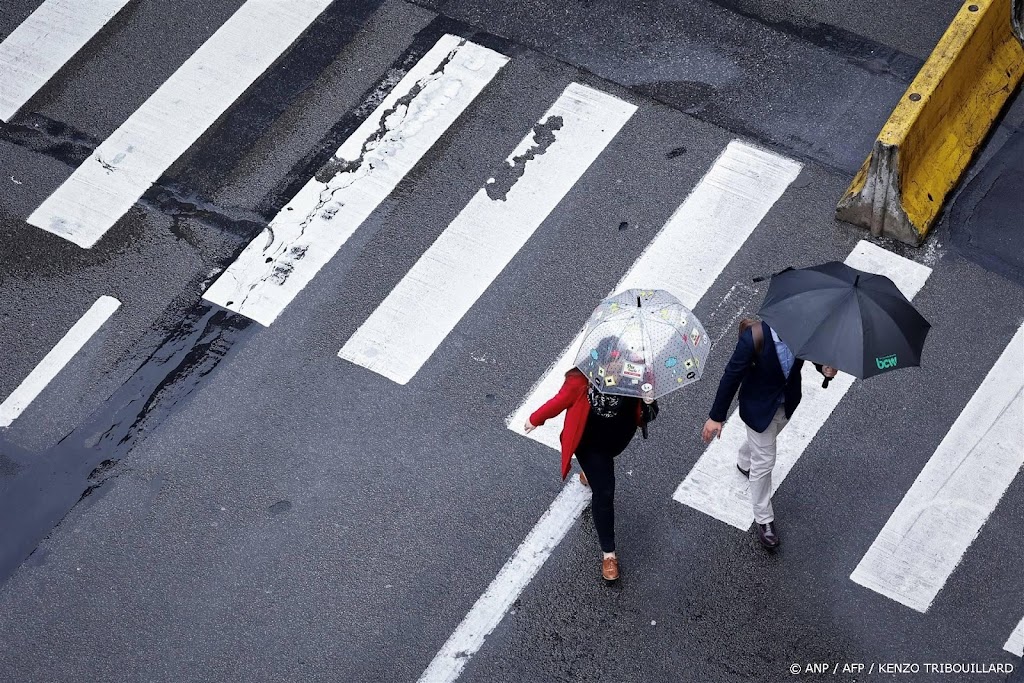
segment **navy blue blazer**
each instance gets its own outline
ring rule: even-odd
[[[752,332],[750,327],[740,335],[735,349],[721,379],[715,399],[709,415],[712,420],[722,423],[726,420],[731,403],[739,388],[739,411],[741,419],[752,429],[760,433],[768,428],[778,408],[780,396],[784,398],[784,406],[787,419],[791,416],[801,401],[801,372],[804,361],[796,358],[787,381],[778,358],[770,327],[761,321],[764,341],[761,353],[756,359]]]

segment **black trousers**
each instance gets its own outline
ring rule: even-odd
[[[592,515],[602,552],[615,552],[614,527],[614,495],[615,489],[614,456],[610,453],[592,450],[582,452],[577,450],[576,457],[586,476],[592,491]]]

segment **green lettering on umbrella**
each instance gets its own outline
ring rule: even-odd
[[[882,358],[876,358],[876,365],[879,370],[883,370],[895,368],[897,367],[897,355],[893,354]]]

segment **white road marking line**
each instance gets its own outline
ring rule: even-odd
[[[46,0],[0,44],[0,121],[9,121],[25,103],[115,15],[127,4],[129,0],[91,0],[84,2],[73,0]]]
[[[748,482],[735,467],[737,452],[746,437],[746,428],[735,410],[725,424],[720,439],[716,439],[705,451],[673,495],[673,499],[744,531],[749,529],[754,520],[748,489]],[[821,386],[821,376],[811,363],[805,363],[803,371],[803,400],[786,427],[779,435],[776,463],[772,473],[773,494],[778,489],[800,457],[855,381],[854,377],[840,373],[825,390]],[[924,284],[931,272],[930,268],[901,257],[865,241],[861,241],[846,259],[846,263],[855,268],[884,275],[890,278],[908,299],[912,299]]]
[[[694,307],[775,203],[798,175],[802,167],[799,163],[737,140],[730,143],[711,168],[644,251],[612,293],[631,288],[662,288],[674,295],[689,309]],[[507,422],[508,428],[520,433],[528,415],[559,390],[566,371],[571,368],[583,336],[583,328]],[[557,450],[565,416],[559,416],[531,432],[528,437]],[[586,319],[590,312],[583,311],[580,319]]]
[[[457,679],[466,664],[482,645],[485,639],[500,622],[506,612],[537,573],[582,512],[590,499],[590,490],[574,479],[565,486],[523,542],[506,563],[420,677],[418,683],[449,683]]]
[[[40,393],[113,313],[121,305],[117,299],[107,296],[101,296],[50,351],[12,393],[0,405],[0,428],[9,426]]]
[[[614,291],[635,287],[667,289],[687,306],[692,309],[800,171],[801,164],[736,140],[731,143],[630,269]],[[553,550],[584,509],[589,498],[589,490],[572,477],[532,531],[453,634],[420,679],[420,683],[447,683],[456,679],[464,667]],[[558,390],[564,370],[570,367],[583,330],[506,423],[519,434],[527,415]],[[527,435],[557,450],[561,419],[557,428],[552,426],[553,421]],[[589,317],[590,311],[580,311],[581,320]]]
[[[247,0],[166,82],[105,141],[28,219],[29,223],[87,248],[99,240],[180,155],[184,153],[271,64],[283,53],[316,18],[332,0]]]
[[[1020,447],[1024,415],[1024,326],[1021,326],[963,410],[850,577],[853,581],[920,612],[926,612],[1024,464],[1024,448]]]
[[[460,115],[507,62],[506,56],[451,35],[445,35],[426,53],[354,133],[342,145],[326,168],[334,171],[327,182],[313,177],[205,293],[203,298],[269,326],[301,290],[331,258]]]
[[[509,156],[502,171],[519,170],[523,175],[505,192],[491,196],[493,184],[480,190],[341,349],[339,356],[405,385],[417,372],[635,112],[636,106],[575,82],[568,87]]]
[[[1024,619],[1022,619],[1011,634],[1004,646],[1005,650],[1020,657],[1024,657]]]

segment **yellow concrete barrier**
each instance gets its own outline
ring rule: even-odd
[[[983,142],[989,130],[1024,75],[1024,0],[967,0],[881,130],[871,152],[838,205],[836,218],[871,229],[872,234],[889,236],[919,246],[938,217],[944,201]]]

